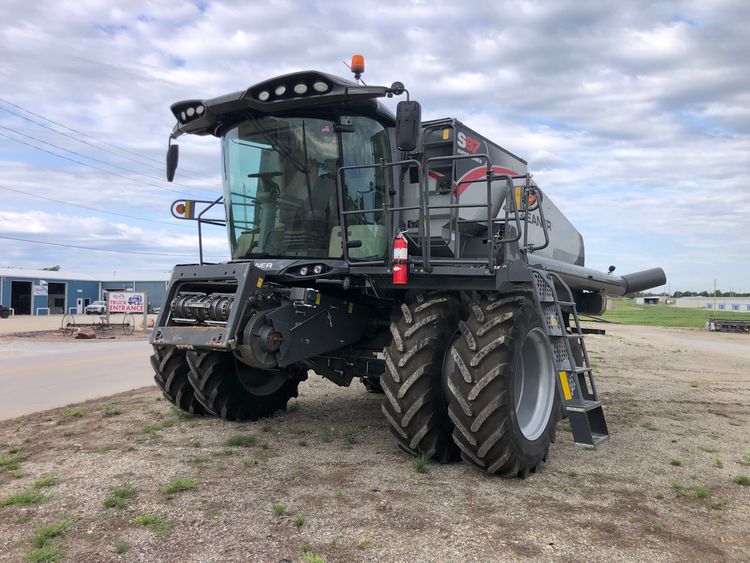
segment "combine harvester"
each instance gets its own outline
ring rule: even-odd
[[[352,62],[355,82],[312,70],[269,79],[241,91],[216,98],[181,101],[171,107],[178,122],[171,135],[167,161],[168,180],[174,179],[179,149],[171,141],[184,134],[213,135],[222,141],[223,196],[215,201],[179,200],[172,205],[175,217],[191,219],[204,223],[227,225],[232,261],[219,264],[204,263],[197,264],[177,266],[152,336],[154,377],[168,399],[183,410],[237,421],[267,417],[284,408],[310,370],[344,387],[357,376],[369,390],[384,392],[383,416],[401,449],[442,462],[460,458],[490,474],[524,478],[546,460],[558,417],[565,410],[576,443],[593,448],[609,436],[577,313],[602,314],[606,296],[642,291],[666,283],[661,268],[620,276],[585,268],[583,238],[532,179],[525,161],[451,118],[422,122],[420,106],[398,81],[387,87],[361,84],[364,61],[357,55]],[[405,95],[394,116],[378,99]],[[223,203],[226,220],[208,219],[206,211]]]

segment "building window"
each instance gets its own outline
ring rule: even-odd
[[[732,310],[737,311],[739,311],[739,305],[737,304],[732,304]]]
[[[712,303],[706,303],[706,309],[710,309],[709,310],[713,308],[712,305]]]
[[[720,310],[724,310],[725,308],[725,304],[721,303],[723,304],[719,304],[718,307]]]

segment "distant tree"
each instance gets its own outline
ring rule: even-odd
[[[61,270],[61,266],[59,265],[54,265],[56,266],[46,267],[42,268],[42,270],[47,271],[54,271],[56,272]]]
[[[707,291],[703,291],[698,294],[698,295],[702,297],[709,297],[709,293]]]

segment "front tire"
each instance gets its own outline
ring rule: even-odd
[[[207,414],[202,404],[196,400],[195,391],[189,380],[188,375],[190,369],[187,362],[185,351],[172,346],[154,346],[154,353],[151,357],[151,363],[155,373],[154,379],[166,398],[181,410],[196,415]]]
[[[422,455],[444,464],[458,458],[458,451],[451,438],[452,426],[447,414],[447,402],[443,393],[443,369],[445,353],[454,337],[458,325],[461,303],[455,296],[445,293],[418,294],[415,300],[402,304],[402,316],[399,321],[391,325],[392,343],[384,350],[386,369],[379,381],[385,395],[382,410],[399,447],[412,455]]]
[[[559,405],[551,346],[533,300],[526,293],[508,296],[488,295],[471,305],[468,319],[460,324],[462,335],[450,350],[456,366],[449,376],[449,391],[452,396],[448,414],[455,425],[453,439],[460,449],[463,460],[490,474],[524,478],[547,459],[550,444],[553,440]]]
[[[305,370],[294,368],[271,370],[263,370],[245,365],[228,352],[192,352],[187,352],[187,360],[190,367],[189,379],[195,389],[197,399],[209,413],[230,421],[256,420],[263,417],[268,417],[281,410],[286,410],[289,398],[298,396],[298,384],[308,377]]]

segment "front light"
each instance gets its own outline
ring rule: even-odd
[[[190,107],[186,109],[186,114],[188,117],[192,117],[195,113],[195,108],[191,107]]]
[[[320,93],[324,93],[328,91],[329,87],[327,83],[320,81],[318,81],[313,84],[313,87],[315,91]]]
[[[318,264],[314,266],[313,271],[315,275],[321,274],[323,270],[323,266],[320,264]]]
[[[294,92],[299,95],[302,95],[306,93],[308,89],[307,85],[303,83],[300,83],[294,86]]]
[[[264,90],[265,91],[261,91],[258,95],[258,99],[261,101],[266,101],[269,99],[270,95],[270,93],[269,92]]]
[[[308,274],[308,267],[306,266],[302,266],[299,271],[300,275],[305,276]]]
[[[282,96],[286,91],[286,86],[282,85],[278,85],[280,86],[277,86],[274,92],[276,96]]]
[[[204,113],[205,109],[206,108],[202,105],[198,105],[195,110],[198,115],[202,115]]]

